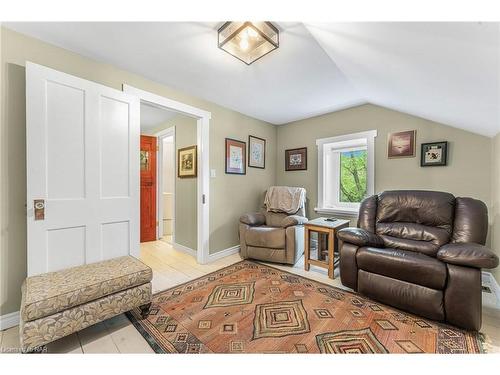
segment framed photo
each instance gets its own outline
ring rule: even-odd
[[[178,149],[178,178],[186,178],[197,177],[197,145],[187,147]]]
[[[265,169],[265,156],[266,140],[255,136],[249,135],[248,144],[248,165],[249,167]]]
[[[390,133],[388,137],[388,158],[414,157],[415,155],[416,130],[412,130],[410,131],[406,131],[394,133]]]
[[[443,141],[439,142],[423,143],[421,145],[421,167],[434,166],[447,166],[447,157],[448,141]]]
[[[300,148],[292,149],[285,150],[285,171],[307,170],[307,147]]]
[[[242,141],[226,138],[225,141],[225,174],[246,174],[246,143]]]

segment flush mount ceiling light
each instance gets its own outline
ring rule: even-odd
[[[249,65],[279,47],[279,30],[270,22],[247,22],[226,22],[218,29],[218,47]]]

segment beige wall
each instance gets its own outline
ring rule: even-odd
[[[482,200],[490,206],[491,179],[488,165],[491,153],[491,142],[489,138],[395,111],[368,104],[292,123],[278,127],[277,160],[277,183],[282,185],[305,186],[309,200],[308,215],[315,218],[314,208],[317,203],[317,149],[315,143],[316,139],[375,129],[379,130],[375,143],[375,191],[379,192],[388,189],[419,189],[447,191],[459,196],[471,196]],[[417,129],[417,153],[416,158],[388,159],[386,155],[387,139],[388,133],[397,131]],[[449,164],[445,167],[420,167],[420,144],[425,142],[449,140]],[[308,171],[284,171],[284,149],[308,146]]]
[[[491,164],[492,186],[491,217],[492,222],[491,239],[491,245],[500,257],[500,132],[492,140],[492,160]],[[497,281],[500,282],[500,267],[497,267],[493,272]]]
[[[175,169],[175,205],[175,242],[190,249],[197,250],[197,178],[181,178],[177,177],[177,169]],[[177,115],[165,124],[154,129],[151,134],[153,134],[173,126],[175,127],[175,153],[177,159],[177,150],[189,146],[196,145],[197,139],[197,119],[182,115]]]
[[[271,162],[277,157],[272,146],[276,141],[276,128],[269,124],[243,115],[239,113],[183,93],[111,65],[100,63],[77,54],[3,28],[1,35],[1,96],[2,116],[0,120],[0,257],[0,316],[19,309],[21,283],[26,275],[26,227],[25,204],[26,193],[25,96],[25,62],[30,61],[120,90],[124,83],[212,112],[210,127],[210,168],[216,170],[217,177],[210,180],[210,253],[238,245],[237,222],[241,213],[255,209],[262,192],[275,181],[275,164]],[[250,169],[246,176],[224,175],[224,137],[231,137],[246,141],[249,133],[267,139],[268,150],[266,170]]]

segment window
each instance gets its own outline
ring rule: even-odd
[[[315,210],[319,213],[353,215],[357,214],[360,202],[366,197],[374,193],[374,140],[377,131],[366,132],[321,139],[316,140],[318,151],[318,206]]]

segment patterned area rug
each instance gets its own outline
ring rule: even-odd
[[[465,331],[408,314],[343,290],[261,264],[249,261],[243,261],[213,273],[154,295],[152,307],[148,317],[141,321],[139,310],[128,313],[129,318],[157,353],[481,353],[479,334]]]

